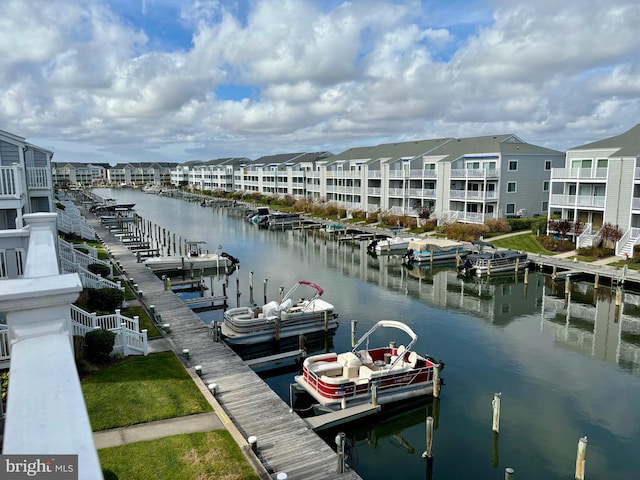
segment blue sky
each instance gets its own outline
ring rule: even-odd
[[[54,151],[56,161],[110,162],[203,160],[233,156],[253,158],[276,153],[310,151],[340,152],[355,146],[420,139],[513,133],[531,143],[563,150],[621,133],[640,122],[639,37],[640,3],[635,0],[535,0],[352,0],[348,2],[329,0],[4,0],[0,28],[0,128],[27,138],[31,142]]]

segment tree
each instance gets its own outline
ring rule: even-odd
[[[600,236],[602,240],[603,246],[607,248],[613,248],[616,242],[622,238],[623,234],[622,230],[620,229],[618,225],[613,225],[610,223],[605,223],[600,229]]]

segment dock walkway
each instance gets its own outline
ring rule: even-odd
[[[129,249],[94,217],[85,212],[85,216],[92,225],[114,261],[123,267],[130,282],[135,282],[143,296],[138,300],[148,308],[152,305],[156,314],[161,314],[163,323],[170,323],[170,333],[166,334],[166,339],[200,388],[206,391],[208,385],[216,384],[215,410],[223,423],[238,443],[263,479],[275,478],[278,472],[285,472],[289,479],[322,480],[338,479],[343,480],[356,480],[361,479],[355,471],[347,469],[345,473],[337,473],[338,455],[297,414],[291,413],[288,405],[274,393],[262,379],[229,347],[223,342],[214,342],[209,334],[209,329],[195,313],[176,295],[170,290],[166,290],[163,282],[149,269],[137,261],[136,254]],[[251,436],[257,437],[255,456],[247,439]],[[201,379],[196,373],[196,365],[201,366]],[[182,353],[185,349],[189,350],[188,358]]]

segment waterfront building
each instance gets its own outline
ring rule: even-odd
[[[171,184],[171,170],[176,167],[177,163],[155,162],[138,162],[134,163],[120,163],[108,169],[109,182],[115,186],[120,186],[139,187],[147,185],[167,185]]]
[[[61,187],[77,186],[78,187],[90,187],[107,183],[108,179],[107,173],[109,169],[109,164],[99,164],[89,163],[87,164],[75,162],[52,162],[51,166],[53,182],[54,186]]]
[[[616,244],[615,255],[632,254],[634,245],[640,242],[640,169],[638,163],[640,156],[640,123],[624,133],[567,150],[563,167],[552,169],[549,202],[549,216],[557,216],[565,220],[582,222],[584,228],[575,240],[578,247],[589,246],[597,243],[603,224],[617,225],[624,235]]]
[[[353,148],[336,155],[326,152],[281,154],[262,157],[253,161],[244,159],[238,164],[226,159],[214,160],[205,164],[189,163],[176,166],[171,173],[173,185],[188,185],[201,190],[218,188],[237,191],[315,199],[330,202],[348,210],[378,211],[401,215],[418,216],[418,208],[432,210],[440,223],[455,221],[483,224],[486,219],[547,214],[550,172],[553,166],[560,166],[565,159],[562,152],[526,143],[513,134],[456,139],[448,138],[405,142]],[[206,175],[212,178],[225,178],[228,183],[208,181]],[[229,169],[233,167],[233,182],[229,183]]]

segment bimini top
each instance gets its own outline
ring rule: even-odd
[[[309,286],[315,289],[318,293],[318,295],[322,295],[323,293],[323,289],[319,286],[316,284],[309,281],[303,280],[301,281],[299,281],[298,284],[305,285]]]

